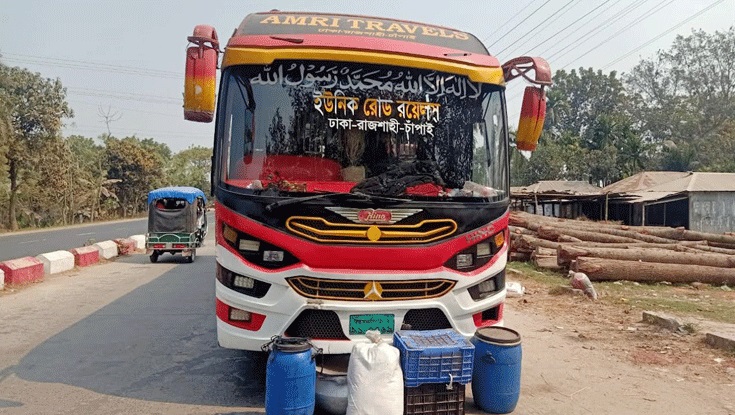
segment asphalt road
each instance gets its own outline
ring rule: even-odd
[[[86,245],[88,241],[93,240],[97,242],[136,235],[145,234],[147,230],[147,218],[72,226],[47,230],[0,234],[0,261],[29,256],[36,256],[43,253],[59,250],[67,250]],[[210,228],[214,221],[214,214],[209,212],[208,221]]]
[[[214,308],[214,231],[210,233],[194,264],[185,263],[182,257],[165,255],[152,265],[146,256],[139,254],[45,278],[44,282],[16,290],[0,290],[0,413],[10,415],[109,415],[128,414],[251,415],[264,413],[265,363],[250,353],[217,347]],[[653,368],[613,356],[605,347],[606,333],[564,328],[556,318],[530,309],[524,311],[524,301],[537,301],[530,293],[506,307],[506,323],[524,333],[522,396],[515,413],[532,415],[635,414],[735,414],[732,384],[681,377],[667,368]],[[469,387],[465,414],[482,414],[471,402]],[[572,308],[575,298],[559,298]]]
[[[214,307],[214,282],[215,258],[211,231],[204,248],[199,249],[195,263],[186,263],[181,256],[164,255],[153,265],[145,254],[119,258],[113,262],[82,269],[75,274],[49,278],[41,284],[0,297],[0,314],[14,321],[0,328],[0,349],[5,351],[0,361],[0,413],[43,414],[192,413],[231,414],[235,408],[239,414],[262,413],[264,394],[264,362],[245,352],[220,348],[216,341]],[[21,353],[6,352],[10,349]]]

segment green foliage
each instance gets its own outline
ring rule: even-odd
[[[649,141],[659,146],[661,151],[657,154],[655,168],[682,170],[733,171],[732,154],[735,137],[731,132],[735,118],[735,26],[726,31],[709,33],[699,30],[688,36],[678,36],[669,50],[659,51],[655,57],[641,61],[625,79],[630,91],[635,120]]]
[[[658,52],[655,57],[643,60],[621,80],[614,71],[606,74],[591,68],[556,72],[553,85],[548,91],[545,131],[536,153],[527,160],[514,159],[512,183],[525,185],[540,180],[566,179],[587,180],[594,184],[605,185],[643,170],[708,171],[735,171],[735,29],[722,32],[708,33],[698,30],[687,36],[678,36],[670,49]]]
[[[168,185],[190,186],[198,188],[208,194],[210,187],[210,178],[212,149],[198,146],[193,146],[174,155],[167,169],[168,181]]]
[[[19,194],[38,178],[38,169],[43,155],[42,151],[45,147],[59,138],[63,119],[74,116],[66,101],[66,92],[59,80],[45,79],[38,74],[22,68],[10,67],[0,64],[0,101],[4,103],[9,112],[10,124],[10,133],[5,135],[1,148],[3,153],[9,186],[7,220],[10,228],[14,230],[18,228],[18,210]]]
[[[110,137],[105,140],[105,163],[108,168],[107,178],[119,181],[112,186],[119,200],[122,216],[126,217],[130,214],[134,215],[146,209],[145,203],[148,191],[161,186],[165,182],[164,171],[164,161],[159,153],[150,151],[149,143],[145,144],[135,137],[128,137],[121,139]]]
[[[558,71],[554,76],[554,85],[548,90],[547,113],[544,133],[537,149],[526,162],[519,160],[513,168],[516,175],[512,180],[517,185],[527,185],[540,180],[585,180],[595,184],[606,185],[643,169],[647,156],[647,147],[635,129],[627,110],[627,100],[623,84],[614,71],[607,74],[589,68],[569,71]]]

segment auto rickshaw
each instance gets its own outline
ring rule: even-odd
[[[148,232],[146,236],[146,249],[152,263],[157,262],[160,255],[167,253],[174,255],[179,252],[190,263],[196,259],[196,249],[202,246],[208,229],[206,215],[206,197],[200,189],[192,187],[178,186],[161,188],[148,192]]]

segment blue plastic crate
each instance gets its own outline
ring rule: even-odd
[[[448,329],[426,331],[404,330],[394,332],[394,346],[399,349],[401,364],[404,376],[404,382],[406,387],[413,387],[429,383],[455,383],[466,384],[471,382],[472,376],[474,356],[474,345],[454,330]]]

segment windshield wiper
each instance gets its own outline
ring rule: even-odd
[[[312,200],[326,198],[330,198],[346,200],[371,201],[398,203],[408,202],[412,200],[408,199],[405,199],[373,195],[357,192],[348,193],[338,192],[326,193],[316,195],[294,198],[290,198],[271,203],[266,205],[265,209],[270,212],[280,207],[293,204],[297,204]]]

